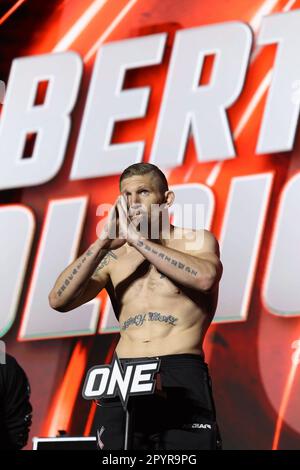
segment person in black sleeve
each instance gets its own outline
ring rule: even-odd
[[[24,371],[15,358],[6,353],[5,364],[0,363],[0,450],[20,450],[27,444],[29,432],[32,420],[32,407],[30,401],[30,387],[28,379]]]

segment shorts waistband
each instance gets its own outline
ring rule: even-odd
[[[129,358],[119,358],[119,360],[122,364],[128,362],[134,361],[142,359],[160,359],[162,365],[170,365],[175,364],[173,365],[192,363],[197,363],[202,365],[207,366],[207,365],[202,355],[189,353],[182,353],[180,354],[163,355],[157,356],[148,356]]]

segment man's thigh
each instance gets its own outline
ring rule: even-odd
[[[120,450],[124,449],[125,429],[125,413],[120,401],[113,401],[102,399],[96,410],[92,431],[92,434],[96,435],[98,449],[103,450]]]
[[[221,450],[222,447],[220,434],[216,421],[212,421],[203,416],[199,416],[191,420],[187,421],[187,423],[170,427],[169,428],[165,422],[166,427],[161,430],[161,426],[157,426],[156,433],[149,429],[149,430],[140,431],[135,430],[134,435],[134,449],[161,450]],[[156,417],[159,421],[159,416]]]

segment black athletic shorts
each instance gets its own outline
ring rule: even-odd
[[[161,362],[159,371],[154,376],[156,387],[154,393],[150,395],[129,396],[128,407],[131,414],[131,439],[129,449],[154,450],[183,450],[187,449],[196,450],[222,449],[221,439],[216,419],[216,414],[212,391],[212,385],[207,365],[199,354],[175,354],[159,356]],[[103,398],[97,402],[97,408],[91,433],[96,435],[98,448],[103,450],[124,449],[126,421],[126,414],[122,406],[120,398],[118,396],[111,398]],[[119,362],[123,365],[138,358],[121,358]]]

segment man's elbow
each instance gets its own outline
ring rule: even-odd
[[[48,301],[51,308],[59,312],[65,312],[69,311],[69,308],[68,308],[60,302],[56,295],[51,291],[48,296]]]
[[[213,266],[210,271],[207,275],[201,278],[199,278],[198,284],[198,288],[202,291],[206,293],[208,293],[214,290],[218,285],[222,275],[223,269],[221,261],[217,266]]]
[[[199,279],[198,284],[198,289],[203,292],[207,293],[213,290],[215,287],[217,283],[217,281],[216,276],[209,276]]]

